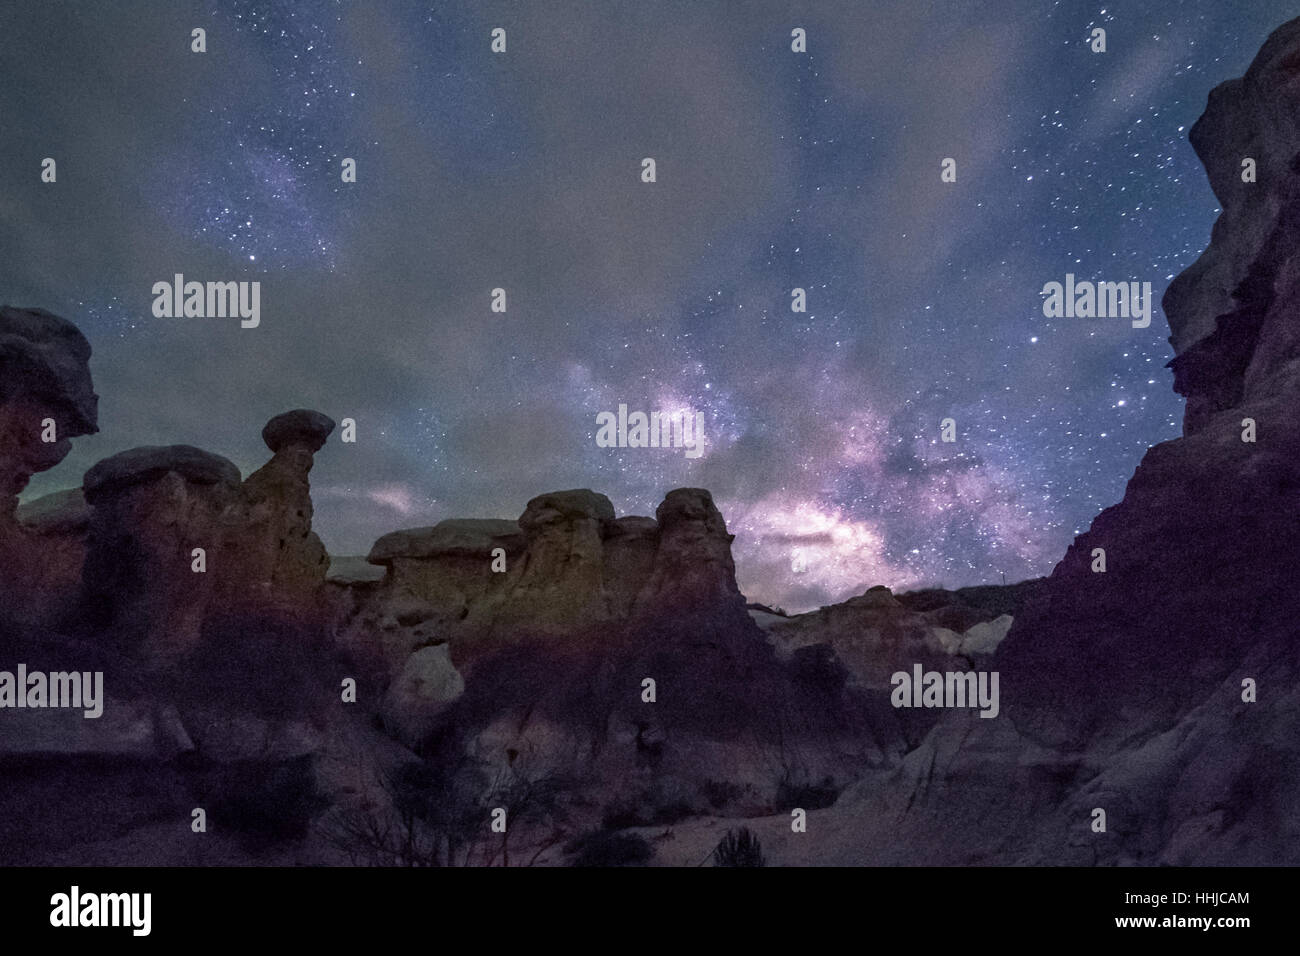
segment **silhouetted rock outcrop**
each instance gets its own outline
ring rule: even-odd
[[[1105,509],[1071,547],[1049,579],[1045,602],[1019,617],[998,658],[1017,688],[1011,717],[1042,740],[1075,747],[1101,732],[1123,736],[1168,725],[1235,673],[1253,650],[1267,645],[1292,658],[1300,602],[1292,583],[1300,555],[1295,516],[1300,513],[1300,183],[1300,71],[1300,20],[1274,32],[1243,78],[1218,86],[1190,136],[1224,208],[1206,252],[1171,284],[1164,303],[1178,355],[1173,361],[1176,388],[1188,397],[1184,437],[1157,445],[1144,456],[1118,505]],[[1242,182],[1242,160],[1257,162],[1258,182]],[[1098,549],[1105,552],[1105,573],[1094,572]]]
[[[1205,112],[1188,134],[1223,210],[1205,252],[1170,284],[1163,303],[1177,357],[1172,362],[1176,390],[1187,397],[1185,431],[1189,436],[1212,426],[1215,416],[1230,409],[1256,413],[1263,431],[1290,427],[1294,398],[1300,387],[1300,275],[1296,270],[1300,224],[1300,125],[1294,105],[1300,98],[1300,73],[1296,67],[1296,52],[1300,45],[1300,21],[1293,21],[1273,32],[1243,77],[1215,87]],[[1254,177],[1243,177],[1246,160],[1254,165]]]
[[[44,310],[0,307],[0,519],[14,515],[17,497],[33,474],[53,467],[69,453],[71,438],[97,432],[97,397],[93,390],[88,364],[92,349],[76,326]],[[45,419],[53,419],[55,430],[53,443],[44,439]]]
[[[58,611],[60,590],[79,574],[80,548],[65,537],[47,541],[16,521],[17,497],[33,475],[54,467],[69,454],[72,438],[97,432],[97,401],[89,370],[90,346],[76,326],[44,310],[0,307],[0,619],[43,624]]]

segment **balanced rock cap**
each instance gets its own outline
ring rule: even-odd
[[[29,309],[1,306],[0,311],[0,403],[26,396],[46,403],[63,418],[60,433],[64,438],[97,433],[97,396],[94,391],[88,364],[91,348],[84,336],[72,323],[42,309]]]
[[[304,409],[296,409],[273,417],[262,430],[262,436],[265,443],[272,452],[277,452],[282,448],[292,443],[302,444],[309,448],[313,453],[321,448],[336,426],[334,420],[320,412]]]
[[[487,556],[495,546],[514,552],[523,546],[522,532],[517,522],[500,519],[447,519],[435,526],[401,530],[385,535],[376,541],[366,559],[370,564],[386,564],[397,558],[425,558],[455,554],[473,556]]]
[[[226,458],[187,445],[143,446],[127,450],[100,461],[86,472],[83,482],[84,496],[92,505],[97,499],[114,494],[132,485],[151,481],[169,472],[175,472],[189,482],[200,484],[222,484],[237,486],[241,483],[240,470]]]
[[[530,499],[518,523],[526,532],[533,528],[559,521],[579,519],[592,519],[611,523],[615,517],[613,505],[605,495],[586,489],[579,489],[549,493]]]
[[[629,515],[617,519],[607,526],[607,535],[611,538],[638,538],[653,537],[659,533],[659,525],[654,517]]]

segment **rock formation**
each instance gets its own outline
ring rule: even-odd
[[[190,649],[197,643],[223,567],[223,551],[229,527],[239,505],[240,473],[234,464],[219,456],[184,445],[135,448],[104,459],[88,470],[82,483],[86,500],[93,510],[83,576],[85,620],[93,633],[110,635],[122,648],[150,660],[163,660]]]
[[[1224,209],[1205,253],[1172,283],[1163,301],[1175,348],[1175,387],[1188,398],[1184,437],[1157,445],[1144,456],[1120,503],[1103,511],[1067,553],[1050,578],[1044,604],[1018,619],[998,655],[1008,680],[1021,686],[1010,713],[1027,731],[1053,743],[1075,746],[1102,729],[1120,736],[1167,725],[1235,672],[1251,652],[1268,644],[1293,657],[1292,637],[1300,606],[1289,578],[1300,557],[1296,520],[1300,506],[1300,288],[1300,130],[1295,107],[1300,101],[1300,20],[1275,31],[1243,77],[1218,86],[1190,137]],[[1258,182],[1242,182],[1243,157],[1256,160]],[[1105,573],[1092,572],[1097,548],[1105,552]]]
[[[79,573],[80,552],[64,539],[48,542],[33,534],[16,520],[17,495],[26,487],[32,475],[56,466],[70,452],[72,438],[97,432],[97,401],[89,371],[90,345],[74,325],[43,310],[0,307],[0,597],[0,620],[43,622],[56,612],[60,588]]]
[[[267,423],[261,435],[274,456],[242,484],[243,509],[235,552],[244,586],[236,596],[241,600],[304,604],[324,582],[330,560],[318,536],[312,530],[313,509],[308,478],[317,453],[335,427],[333,420],[318,412],[300,409],[280,414]]]
[[[1176,390],[1187,397],[1185,433],[1190,436],[1209,427],[1218,415],[1229,410],[1259,413],[1269,430],[1289,427],[1291,416],[1286,402],[1300,390],[1300,275],[1297,271],[1296,237],[1300,232],[1300,124],[1294,109],[1300,87],[1295,50],[1300,42],[1300,24],[1292,20],[1271,35],[1243,77],[1223,83],[1212,91],[1206,111],[1188,134],[1222,208],[1206,252],[1170,284],[1163,302],[1177,356],[1172,363]],[[1247,159],[1253,164],[1254,176],[1245,175]]]
[[[1102,512],[1015,615],[1010,632],[982,667],[1000,671],[1003,715],[993,721],[949,710],[902,760],[870,772],[809,826],[810,840],[790,840],[776,821],[757,830],[772,860],[782,863],[982,864],[989,863],[1107,865],[1280,864],[1300,859],[1300,836],[1291,809],[1300,797],[1300,781],[1288,768],[1298,763],[1300,666],[1294,649],[1300,605],[1292,582],[1300,555],[1300,435],[1294,410],[1300,397],[1300,242],[1297,104],[1300,100],[1300,24],[1299,19],[1274,32],[1244,77],[1217,88],[1190,136],[1224,208],[1205,255],[1171,284],[1164,301],[1175,350],[1175,387],[1188,398],[1183,437],[1152,447],[1129,483],[1122,501]],[[1243,158],[1256,160],[1258,182],[1242,182]],[[1104,834],[1090,828],[1096,807],[1109,815]]]
[[[801,647],[828,643],[860,686],[888,694],[891,674],[916,662],[928,667],[966,670],[994,651],[1012,624],[1011,614],[998,615],[964,604],[958,594],[950,594],[947,603],[924,610],[915,610],[893,595],[887,587],[877,586],[850,600],[811,612],[769,622],[764,630],[777,648],[787,654]]]
[[[97,432],[97,397],[93,391],[88,365],[91,349],[81,332],[72,324],[41,309],[22,309],[0,306],[0,519],[11,519],[17,506],[17,494],[23,490],[32,475],[57,465],[70,452],[72,438]],[[46,440],[46,419],[54,423],[53,441]]]
[[[308,826],[324,803],[373,836],[416,818],[442,826],[461,812],[481,834],[484,798],[511,806],[511,839],[545,851],[571,832],[654,826],[658,861],[695,865],[716,842],[720,818],[743,817],[774,864],[1293,864],[1300,859],[1300,744],[1297,568],[1300,557],[1300,41],[1300,19],[1275,32],[1243,78],[1218,87],[1190,136],[1224,209],[1208,250],[1166,292],[1176,390],[1188,398],[1183,436],[1150,449],[1117,504],[1100,513],[1046,579],[1005,587],[894,594],[884,587],[802,616],[747,608],[735,582],[731,534],[707,490],[670,490],[652,517],[615,515],[609,498],[586,489],[555,492],[529,500],[518,520],[456,519],[380,537],[367,558],[383,580],[335,569],[311,529],[310,469],[334,422],[303,409],[272,418],[262,433],[273,458],[244,482],[230,461],[189,446],[130,449],[90,468],[81,487],[14,508],[29,476],[62,460],[70,438],[96,429],[86,341],[66,322],[41,311],[0,309],[0,637],[6,652],[41,668],[104,670],[107,708],[102,723],[27,711],[0,732],[0,842],[6,861],[43,862],[29,835],[35,826],[83,863],[96,837],[61,836],[72,810],[116,831],[113,853],[127,852],[142,827],[107,796],[130,791],[172,832],[193,805],[210,805],[222,831],[297,841],[293,862],[341,862]],[[1000,672],[1002,707],[994,720],[966,708],[902,713],[889,704],[890,674],[912,667]],[[45,760],[77,785],[51,788],[33,758]],[[392,862],[404,851],[350,844],[366,860]],[[790,831],[791,807],[810,811],[807,833]],[[1109,815],[1105,833],[1089,827],[1096,807]],[[230,862],[249,862],[261,851],[238,847]],[[194,548],[206,550],[207,571],[194,573]],[[176,863],[171,836],[157,856]],[[40,440],[50,418],[58,440]],[[1241,178],[1248,157],[1259,178]]]
[[[381,654],[395,673],[410,652],[431,641],[450,641],[457,655],[473,654],[477,648],[536,638],[609,642],[630,626],[656,626],[680,613],[697,624],[707,620],[748,630],[743,598],[735,584],[730,535],[707,490],[679,489],[668,494],[654,519],[640,516],[616,518],[608,497],[588,490],[554,492],[531,499],[517,522],[492,519],[451,519],[434,526],[390,533],[377,541],[367,560],[386,569],[384,581],[361,607],[348,610],[350,640]]]
[[[355,598],[340,601],[339,640],[369,664],[371,680],[383,688],[383,724],[404,743],[453,765],[467,756],[499,773],[561,775],[610,800],[644,808],[665,801],[704,808],[710,805],[705,793],[721,762],[729,771],[728,799],[768,806],[782,779],[846,780],[862,762],[885,759],[881,741],[899,736],[891,728],[874,734],[838,663],[816,653],[793,650],[781,661],[749,617],[735,581],[730,534],[709,493],[699,488],[669,491],[654,517],[616,517],[608,498],[588,490],[558,491],[529,500],[519,521],[455,520],[385,536],[376,542],[368,560],[387,569],[381,585],[330,586]],[[647,677],[663,690],[652,707],[642,697]]]

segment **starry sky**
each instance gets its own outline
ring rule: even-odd
[[[454,517],[516,517],[533,495],[584,486],[608,494],[619,514],[650,514],[671,487],[710,488],[734,534],[739,583],[749,598],[802,611],[885,584],[897,589],[1011,581],[1047,573],[1099,510],[1117,500],[1146,447],[1180,434],[1182,402],[1170,389],[1168,327],[1158,307],[1147,330],[1116,319],[1043,318],[1041,287],[1065,279],[1151,281],[1155,296],[1205,248],[1218,207],[1186,136],[1215,84],[1242,74],[1269,32],[1300,11],[1283,2],[756,2],[121,2],[0,6],[0,302],[46,308],[78,323],[92,344],[101,433],[78,441],[64,464],[35,478],[23,500],[73,485],[97,459],[135,445],[190,443],[230,457],[247,474],[268,458],[259,430],[272,415],[299,406],[358,421],[358,443],[326,445],[312,473],[317,529],[333,554],[364,554],[379,534]],[[151,286],[180,272],[190,280],[261,281],[261,327],[241,330],[237,319],[153,317]],[[628,408],[703,411],[706,453],[692,461],[679,449],[597,448],[596,414]],[[1107,30],[1107,52],[1092,53],[1087,40],[1095,26]],[[57,184],[39,181],[45,156],[57,159]],[[792,28],[807,30],[807,54],[790,51]],[[791,312],[792,288],[807,289],[808,312]],[[192,28],[206,29],[207,53],[190,52]],[[957,160],[957,183],[940,182],[943,158]],[[357,160],[357,183],[341,182],[342,158]],[[506,53],[490,52],[492,28],[506,29]],[[641,182],[642,158],[655,158],[657,182]],[[939,441],[945,417],[957,421],[957,442]],[[507,313],[489,309],[495,287],[507,291]]]

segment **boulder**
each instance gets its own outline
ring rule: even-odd
[[[461,696],[465,689],[465,681],[452,663],[447,644],[420,648],[409,656],[384,698],[382,714],[386,729],[401,742],[415,749],[433,728],[438,715],[447,705]]]
[[[447,519],[435,526],[404,530],[387,534],[376,541],[366,560],[376,565],[391,565],[395,559],[416,559],[435,558],[449,555],[482,558],[489,557],[492,550],[498,547],[506,548],[507,554],[520,552],[525,544],[519,522],[496,519]]]
[[[263,428],[262,437],[266,445],[274,454],[291,445],[299,445],[315,454],[321,447],[337,425],[333,420],[322,413],[312,410],[298,409],[275,416]]]

